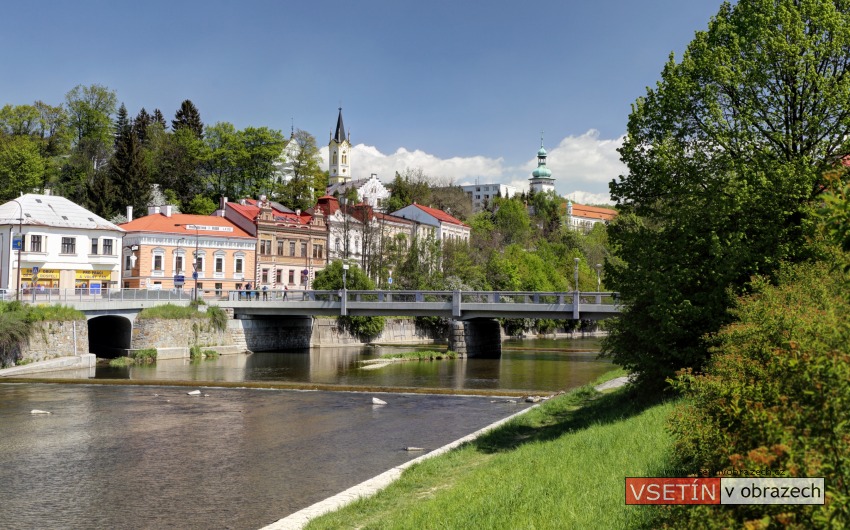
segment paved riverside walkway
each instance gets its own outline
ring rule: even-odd
[[[263,530],[300,530],[310,521],[320,516],[340,509],[360,498],[372,496],[399,478],[405,469],[424,460],[438,456],[458,447],[464,443],[469,442],[538,406],[535,405],[514,414],[417,458],[404,463],[335,495],[301,510],[260,529]],[[596,391],[602,391],[623,386],[629,382],[629,376],[623,376],[595,386]]]

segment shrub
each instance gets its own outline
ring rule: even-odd
[[[199,345],[192,345],[189,350],[190,358],[193,361],[201,360],[203,356],[203,353]]]
[[[825,477],[826,506],[731,506],[721,511],[714,507],[674,508],[671,513],[677,527],[739,527],[771,522],[794,528],[846,527],[850,522],[850,461],[846,458],[850,451],[850,332],[850,307],[842,292],[843,278],[823,265],[801,265],[779,273],[777,286],[758,279],[753,283],[757,293],[740,299],[733,312],[738,321],[725,327],[711,339],[713,357],[704,374],[684,371],[673,383],[689,397],[675,412],[670,422],[676,439],[676,452],[682,466],[693,473],[712,476],[727,472],[751,475],[750,470],[764,470],[766,474],[806,477]]]
[[[209,319],[210,319],[210,323],[213,329],[220,332],[225,331],[227,326],[228,316],[226,312],[221,308],[217,306],[209,306],[206,312]]]
[[[217,351],[206,349],[208,350],[203,350],[203,353],[204,359],[216,359],[219,357],[219,353]]]
[[[109,361],[109,367],[116,367],[120,368],[129,366],[135,364],[135,360],[130,357],[118,357]]]
[[[133,351],[131,356],[135,361],[147,363],[155,363],[157,358],[157,352],[156,348],[149,348],[145,349],[141,349]]]

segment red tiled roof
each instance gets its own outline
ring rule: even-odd
[[[253,223],[260,213],[260,209],[256,200],[248,199],[244,205],[238,202],[228,202],[227,206],[240,215],[244,217]],[[309,214],[303,212],[300,216],[293,213],[283,212],[273,207],[271,209],[276,221],[284,221],[292,223],[304,224],[308,224],[311,217]]]
[[[456,218],[441,210],[434,208],[428,207],[414,203],[413,206],[414,206],[429,214],[437,219],[442,222],[459,225],[467,227],[470,227],[464,223]]]
[[[191,235],[199,234],[211,236],[247,238],[254,238],[230,221],[223,217],[186,214],[172,214],[169,218],[163,214],[152,214],[118,225],[127,232],[146,232]],[[232,230],[201,229],[187,228],[187,225],[202,227],[216,227],[231,228]]]
[[[613,220],[619,213],[615,210],[606,208],[582,205],[573,202],[572,207],[572,213],[574,217],[582,217],[590,219],[598,219],[608,221]]]

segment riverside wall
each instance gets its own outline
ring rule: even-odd
[[[153,348],[157,350],[157,358],[161,359],[189,357],[189,348],[195,344],[204,349],[211,349],[223,354],[243,352],[245,348],[240,348],[234,338],[230,326],[223,331],[215,330],[207,318],[195,319],[138,319],[133,326],[131,344],[132,350]]]
[[[88,353],[89,343],[87,323],[83,320],[76,321],[57,321],[37,322],[28,342],[19,348],[13,348],[6,352],[0,351],[0,366],[11,366],[28,363],[44,361],[60,357],[76,356]]]

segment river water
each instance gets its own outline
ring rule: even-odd
[[[13,529],[46,528],[221,528],[256,529],[422,454],[403,450],[407,445],[432,450],[528,406],[490,397],[419,394],[380,394],[387,406],[372,406],[370,393],[215,388],[214,381],[285,381],[452,388],[556,390],[584,384],[612,366],[596,359],[594,354],[565,351],[589,346],[569,341],[506,343],[502,359],[397,363],[378,369],[363,370],[357,361],[374,356],[374,351],[323,350],[319,352],[230,356],[198,363],[168,362],[146,370],[133,369],[122,376],[140,379],[208,381],[199,397],[186,394],[193,388],[173,386],[124,386],[0,383],[0,526]],[[52,414],[30,414],[36,408]]]

